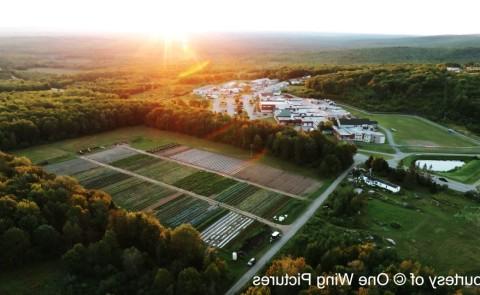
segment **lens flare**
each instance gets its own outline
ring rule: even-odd
[[[192,75],[201,71],[207,67],[210,63],[209,59],[205,61],[201,62],[194,65],[190,67],[186,70],[182,72],[178,75],[178,78],[184,78]]]

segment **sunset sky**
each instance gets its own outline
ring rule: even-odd
[[[13,31],[62,32],[143,32],[149,34],[176,34],[192,32],[229,31],[302,31],[348,33],[401,34],[429,35],[440,34],[469,34],[480,33],[478,14],[480,7],[479,0],[458,0],[454,1],[410,0],[395,1],[377,0],[338,0],[332,1],[298,0],[294,1],[262,0],[223,1],[215,0],[192,1],[180,0],[169,1],[159,0],[155,1],[139,0],[132,1],[118,0],[70,0],[16,0],[2,2],[0,22],[0,31],[4,33]]]

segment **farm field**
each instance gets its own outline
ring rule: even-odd
[[[291,223],[304,209],[309,202],[290,197],[283,194],[219,175],[148,155],[140,154],[120,146],[89,155],[88,158],[120,168],[207,197],[213,198],[217,201],[233,206],[239,209],[273,221],[279,223],[277,217],[283,215],[281,224]],[[50,171],[58,171],[62,169],[63,174],[74,176],[87,188],[104,190],[112,195],[116,204],[121,207],[130,210],[144,210],[164,198],[173,195],[175,191],[167,190],[163,187],[105,167],[99,167],[83,159],[77,159],[49,165],[45,168]],[[247,173],[259,173],[263,175],[269,174],[276,179],[261,178],[260,181],[270,181],[269,185],[283,188],[280,184],[293,186],[302,185],[313,186],[309,181],[315,181],[305,177],[286,174],[282,171],[262,165],[255,165],[247,167]],[[300,179],[296,184],[295,179]],[[321,186],[316,186],[316,190]],[[258,170],[260,166],[262,170]]]
[[[102,167],[98,167],[72,175],[76,178],[87,188],[103,190],[111,195],[116,205],[127,210],[140,211],[149,208],[158,219],[164,224],[171,227],[175,227],[183,223],[189,223],[200,230],[206,227],[229,212],[228,210],[188,196],[180,195],[174,191],[146,181]],[[163,199],[168,199],[168,202],[162,202]]]
[[[131,176],[124,174],[118,172],[107,168],[101,167],[97,167],[92,169],[81,172],[76,174],[72,174],[71,176],[75,177],[83,186],[89,189],[100,189],[107,186],[115,184],[126,179],[131,178]]]
[[[253,163],[222,155],[196,149],[190,149],[173,155],[170,157],[176,160],[218,172],[231,175],[241,179],[253,182],[270,188],[297,195],[305,195],[319,187],[321,183],[314,179],[290,173],[279,169],[256,163]]]
[[[234,212],[230,212],[224,216],[204,230],[201,234],[202,239],[210,245],[221,249],[231,241],[239,234],[251,224],[252,224],[254,220],[250,218],[246,217]]]
[[[99,167],[73,175],[73,177],[77,178],[81,184],[90,189],[98,189],[109,193],[116,205],[127,210],[140,211],[152,206],[163,198],[173,195],[175,191],[153,184],[103,167]]]
[[[474,273],[479,271],[480,258],[478,254],[478,246],[480,239],[477,233],[480,229],[479,203],[466,198],[449,192],[430,195],[407,191],[400,201],[398,195],[393,195],[381,192],[381,197],[376,197],[368,201],[368,207],[366,219],[366,228],[373,233],[394,240],[401,256],[417,259],[422,263],[433,266],[439,273],[445,274],[453,268],[457,272]],[[391,227],[392,222],[399,224],[400,228]],[[446,259],[450,257],[455,252],[455,259]],[[408,202],[408,206],[403,205]]]
[[[480,159],[476,156],[460,156],[438,155],[412,155],[403,159],[404,165],[408,167],[411,163],[419,159],[432,160],[461,160],[466,162],[464,166],[458,168],[451,171],[443,172],[433,172],[433,174],[444,176],[463,183],[471,184],[476,182],[480,180]]]
[[[97,167],[96,165],[85,160],[78,158],[74,158],[76,159],[69,160],[48,165],[43,167],[47,172],[52,173],[59,175],[71,175],[79,173]]]
[[[264,165],[260,164],[253,164],[238,172],[234,176],[242,179],[251,181],[259,184],[286,192],[298,195],[307,195],[321,186],[321,182],[311,178],[291,173]]]
[[[209,152],[196,149],[190,149],[185,151],[171,156],[171,158],[187,163],[209,169],[215,171],[223,173],[232,175],[238,172],[244,168],[249,163],[246,161],[226,156],[219,154]]]
[[[141,211],[155,204],[162,199],[175,194],[175,191],[144,181],[138,179],[133,177],[131,177],[108,186],[103,187],[100,189],[107,192],[113,196],[115,204],[123,208],[134,211]]]
[[[169,184],[173,184],[179,180],[200,171],[197,169],[182,165],[143,154],[138,154],[133,151],[133,155],[110,163],[113,166],[137,173],[144,176]]]
[[[191,191],[201,195],[207,196],[211,196],[217,194],[234,185],[238,183],[238,182],[232,179],[226,178],[216,174],[204,171],[199,171],[175,182],[173,185],[177,187]]]
[[[12,151],[16,155],[29,157],[36,165],[46,161],[53,163],[68,159],[76,158],[76,151],[89,147],[96,146],[102,146],[109,147],[115,143],[126,142],[135,148],[146,150],[173,142],[193,148],[200,148],[203,150],[231,157],[242,160],[250,160],[250,155],[248,151],[228,145],[181,134],[177,133],[163,131],[156,129],[143,126],[138,126],[134,127],[122,128],[116,130],[92,135],[45,144],[23,149]],[[298,166],[267,155],[254,158],[259,163],[316,179],[319,179],[318,174],[315,170]]]
[[[244,183],[238,183],[223,191],[214,198],[214,199],[236,207],[240,209],[257,215],[266,218],[272,219],[274,216],[287,214],[286,222],[293,221],[306,206],[306,201],[302,201],[289,197],[251,185]]]
[[[120,146],[115,146],[108,149],[98,152],[97,152],[87,155],[87,157],[96,161],[103,163],[111,163],[126,158],[136,155],[136,152],[123,148]]]
[[[153,214],[159,219],[161,223],[171,227],[175,227],[183,223],[189,223],[193,226],[199,229],[205,228],[206,226],[220,218],[229,212],[228,210],[185,195],[181,195],[173,200],[153,209]]]
[[[415,116],[396,114],[383,114],[367,113],[355,108],[345,107],[348,111],[357,116],[363,117],[367,117],[378,122],[382,126],[388,129],[394,128],[396,131],[392,132],[396,144],[403,145],[408,145],[426,147],[432,146],[453,147],[468,147],[478,145],[473,142],[461,136],[449,133],[446,129],[441,128],[428,120],[423,120]]]
[[[293,221],[296,216],[305,208],[306,204],[304,201],[294,199],[290,197],[252,185],[221,176],[217,174],[196,169],[143,154],[138,154],[110,163],[114,166],[128,170],[150,178],[155,179],[198,194],[204,196],[211,197],[220,202],[228,204],[261,217],[271,219],[275,216],[280,215],[287,214],[286,222]]]

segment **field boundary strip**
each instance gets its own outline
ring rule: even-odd
[[[187,166],[208,172],[217,174],[226,178],[229,178],[241,182],[257,186],[263,189],[272,191],[281,194],[285,195],[285,196],[304,201],[308,199],[307,198],[273,188],[263,185],[250,181],[220,172],[200,166],[192,164],[182,161],[171,158],[149,153],[145,151],[137,149],[127,145],[121,145],[125,148],[133,151],[153,157],[183,165]],[[243,167],[245,168],[249,166]]]
[[[168,196],[161,199],[157,202],[143,209],[142,211],[149,212],[155,211],[154,210],[154,209],[167,203],[177,198],[183,194],[180,192],[176,192],[173,194]]]
[[[100,166],[128,175],[138,178],[145,181],[165,187],[182,193],[196,198],[207,202],[210,204],[214,204],[247,217],[251,218],[267,225],[271,227],[276,228],[284,232],[288,230],[289,226],[275,223],[266,219],[246,211],[239,209],[235,207],[215,200],[208,197],[197,194],[193,192],[176,187],[172,185],[167,184],[157,180],[152,179],[124,169],[112,166],[108,164],[102,163],[84,156],[80,156],[80,158]]]

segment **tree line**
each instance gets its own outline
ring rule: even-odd
[[[62,289],[67,294],[219,294],[229,285],[228,268],[224,261],[220,260],[214,250],[203,243],[198,232],[188,224],[172,229],[162,226],[154,216],[138,212],[129,212],[115,207],[110,196],[104,192],[85,189],[70,177],[57,176],[44,172],[40,167],[32,166],[28,159],[16,157],[0,152],[0,268],[3,270],[31,264],[35,262],[61,258],[67,271]]]
[[[256,152],[266,152],[287,161],[301,165],[316,168],[321,175],[328,176],[335,175],[347,168],[353,163],[353,156],[356,151],[355,146],[343,143],[338,143],[326,138],[320,131],[301,132],[285,126],[274,124],[259,120],[252,121],[213,112],[203,109],[196,109],[185,107],[160,106],[154,109],[146,115],[145,123],[151,127],[190,135],[233,145],[238,147]]]
[[[156,104],[152,102],[145,102],[130,100],[110,100],[82,99],[73,97],[69,99],[28,99],[24,96],[23,99],[14,100],[6,99],[0,107],[0,146],[0,150],[9,150],[62,139],[77,137],[83,135],[92,134],[117,128],[142,124],[145,116]]]
[[[417,169],[414,160],[406,170],[404,167],[394,168],[390,167],[387,161],[381,158],[370,156],[365,163],[366,168],[372,171],[373,174],[387,179],[392,182],[409,189],[422,188],[422,187],[428,189],[432,194],[445,189],[445,187],[435,182],[428,172]]]
[[[433,120],[463,125],[475,132],[480,133],[480,76],[472,73],[452,73],[447,71],[445,66],[423,65],[394,65],[390,66],[368,66],[355,70],[341,70],[314,76],[305,83],[309,95],[320,98],[330,98],[374,111],[401,112],[413,113],[427,117]]]

